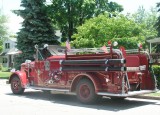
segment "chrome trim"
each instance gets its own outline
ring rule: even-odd
[[[70,92],[70,90],[68,89],[63,89],[51,88],[38,87],[34,86],[26,86],[28,87],[24,87],[30,89],[43,90],[48,90],[53,91],[66,92]]]
[[[63,61],[64,60],[59,60],[59,64],[61,65]]]
[[[140,68],[138,67],[127,67],[127,71],[140,71]]]
[[[155,89],[156,90],[148,90],[134,91],[130,91],[127,93],[126,93],[122,94],[124,93],[120,94],[111,93],[103,92],[98,92],[97,95],[109,96],[113,97],[111,96],[118,97],[126,97],[133,96],[137,95],[151,93],[159,91]]]
[[[62,71],[62,67],[61,68],[60,66],[59,71]]]
[[[113,51],[120,55],[123,60],[124,57],[122,51],[118,49],[113,49]]]

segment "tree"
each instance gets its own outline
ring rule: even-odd
[[[115,47],[119,48],[120,46],[124,46],[126,50],[127,49],[137,49],[138,47],[138,43],[141,43],[144,49],[145,40],[143,39],[139,39],[139,37],[125,37],[123,38],[113,38],[112,41],[113,43],[114,41],[118,42],[118,45]]]
[[[141,26],[138,24],[137,24],[132,20],[130,20],[126,17],[122,15],[118,15],[115,17],[110,17],[109,14],[105,14],[107,15],[100,15],[97,17],[95,17],[86,21],[83,25],[77,28],[77,32],[79,33],[73,35],[73,36],[75,39],[72,43],[73,46],[76,47],[100,47],[107,44],[108,41],[114,38],[118,38],[122,39],[125,38],[140,37],[142,30]],[[126,44],[122,44],[124,45],[128,45],[131,40],[127,39],[129,40],[126,40]]]
[[[7,17],[6,16],[1,14],[1,11],[0,13],[0,39],[1,39],[5,36],[7,35],[7,26],[5,25],[7,21]]]
[[[3,49],[3,42],[0,38],[0,55]]]
[[[7,30],[7,26],[5,25],[7,21],[7,17],[5,15],[1,14],[1,10],[0,13],[0,54],[2,52],[3,48],[2,44],[3,46],[3,40],[4,40],[6,35],[8,34]]]
[[[48,6],[50,16],[52,17],[52,21],[56,24],[61,31],[62,33],[62,41],[66,41],[66,38],[68,38],[71,40],[72,40],[71,37],[76,31],[76,27],[80,26],[81,25],[85,22],[86,19],[89,19],[93,17],[97,16],[102,13],[105,13],[106,11],[110,12],[114,12],[116,11],[120,12],[123,10],[122,6],[117,4],[118,3],[112,2],[108,2],[108,0],[52,0],[52,4]]]
[[[160,14],[159,17],[158,16],[157,21],[155,25],[156,29],[158,33],[158,37],[160,37]],[[155,50],[158,54],[160,51],[160,44],[158,44],[157,46],[156,44]],[[158,4],[157,2],[157,7],[159,14],[160,12],[160,2]]]
[[[14,13],[21,16],[24,20],[22,23],[22,29],[19,30],[21,31],[16,34],[18,34],[17,39],[17,48],[23,52],[18,58],[17,56],[17,61],[18,65],[23,62],[27,59],[33,59],[34,47],[35,44],[37,44],[41,47],[43,43],[52,44],[58,44],[57,37],[55,36],[55,32],[52,26],[51,25],[51,20],[47,15],[46,7],[44,4],[45,0],[22,0],[21,3],[21,7],[25,8],[20,10],[15,10]]]
[[[151,8],[150,11],[146,11],[143,7],[139,7],[139,8],[135,14],[134,12],[132,19],[133,17],[133,19],[136,23],[141,24],[141,25],[143,29],[143,36],[146,38],[153,38],[157,36],[157,32],[155,26],[158,15],[157,10],[156,8]]]
[[[156,28],[158,32],[158,36],[160,36],[160,14],[158,18],[157,20],[156,27]],[[158,3],[157,4],[158,12],[160,13],[160,2]]]

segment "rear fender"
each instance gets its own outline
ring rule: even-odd
[[[27,77],[26,72],[22,71],[17,71],[13,73],[12,73],[9,79],[9,82],[10,84],[13,77],[17,77],[21,80],[21,84],[24,89],[25,87],[28,83],[28,81]]]
[[[86,78],[90,79],[92,82],[95,88],[95,92],[99,92],[97,91],[101,90],[102,86],[100,84],[100,80],[95,76],[91,74],[86,73],[82,73],[77,75],[76,75],[72,82],[71,87],[71,92],[75,92],[76,90],[76,86],[81,79]]]

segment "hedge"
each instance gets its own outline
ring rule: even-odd
[[[158,65],[154,65],[153,68],[155,76],[156,75],[158,82],[159,83],[157,83],[160,88],[160,66]]]

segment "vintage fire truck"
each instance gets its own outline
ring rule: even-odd
[[[66,94],[75,94],[80,102],[85,103],[92,103],[96,101],[103,96],[107,96],[111,98],[119,98],[123,99],[130,96],[136,95],[153,92],[157,91],[156,84],[156,78],[152,70],[150,56],[147,52],[142,50],[138,48],[134,50],[125,50],[124,46],[118,49],[114,49],[112,44],[109,44],[109,47],[97,48],[92,48],[72,49],[66,50],[68,49],[58,47],[54,45],[47,45],[43,48],[39,48],[37,44],[35,47],[36,50],[35,55],[35,61],[26,60],[26,62],[21,64],[21,69],[17,71],[13,72],[8,81],[11,85],[11,89],[14,94],[22,94],[25,89],[29,88],[46,91],[59,92]]]

